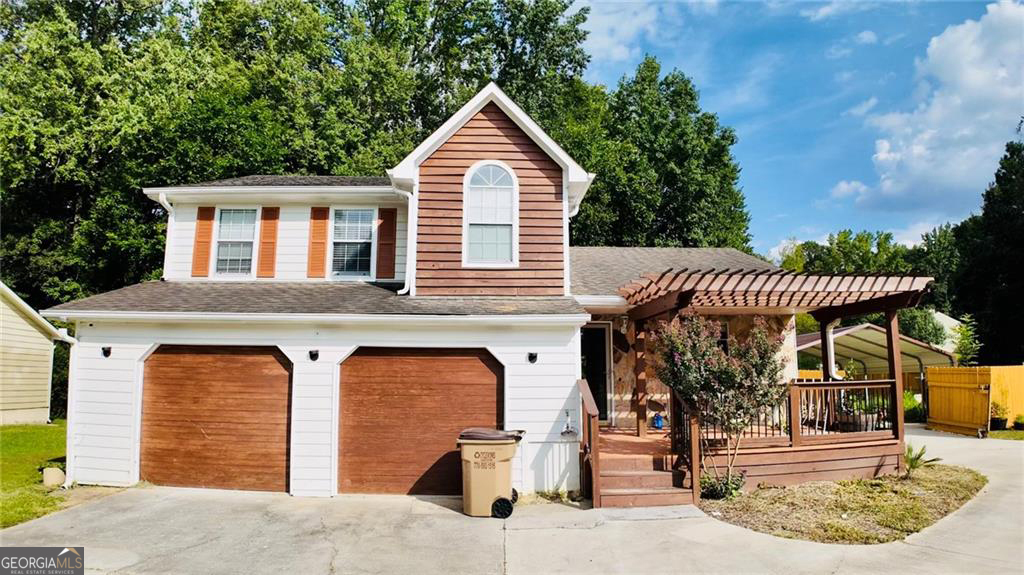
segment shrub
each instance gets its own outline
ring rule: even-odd
[[[930,467],[943,459],[937,457],[929,459],[925,457],[926,450],[926,446],[922,446],[919,451],[915,453],[912,445],[908,443],[906,447],[905,459],[906,471],[906,477],[910,478],[913,472],[924,467]]]
[[[1016,424],[1024,424],[1024,414],[1020,414],[1015,417],[1014,422]]]
[[[909,391],[904,391],[904,408],[905,414],[904,416],[905,422],[920,423],[925,422],[925,416],[923,403],[919,402],[913,392]]]
[[[1007,407],[1002,404],[998,402],[992,401],[990,409],[990,417],[997,419],[1004,419],[1008,416],[1008,411]]]
[[[707,499],[730,499],[740,493],[745,482],[745,477],[743,473],[731,477],[723,476],[702,475],[700,480],[701,492],[701,497]]]

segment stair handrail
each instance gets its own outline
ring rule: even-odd
[[[599,411],[595,400],[586,379],[578,379],[577,384],[581,399],[581,425],[580,434],[581,456],[581,487],[585,495],[589,491],[594,508],[600,507],[600,499],[599,430]]]

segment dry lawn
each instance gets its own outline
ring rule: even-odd
[[[988,482],[984,476],[970,469],[946,465],[934,465],[915,471],[911,479],[890,476],[867,480],[811,482],[784,488],[761,488],[728,500],[701,500],[701,507],[711,515],[727,522],[781,537],[829,543],[870,544],[899,540],[928,526],[957,509],[976,494]]]

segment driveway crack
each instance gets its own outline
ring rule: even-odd
[[[331,548],[331,553],[329,565],[329,573],[336,573],[336,569],[335,562],[340,552],[334,541],[330,536],[330,531],[326,525],[324,517],[321,514],[320,519],[320,524],[321,528],[320,531],[324,539],[329,545]]]

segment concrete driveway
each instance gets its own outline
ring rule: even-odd
[[[951,463],[972,467],[986,474],[991,482],[976,498],[954,514],[903,542],[872,546],[839,546],[787,540],[759,534],[712,519],[693,507],[582,511],[554,504],[520,506],[510,520],[470,519],[458,513],[459,500],[381,496],[304,499],[275,494],[149,487],[132,489],[0,532],[0,545],[85,545],[87,568],[93,572],[140,573],[513,573],[642,573],[646,572],[807,573],[903,572],[908,573],[1021,573],[1024,558],[1024,442],[975,439],[934,433],[916,427],[908,432],[908,440]]]

